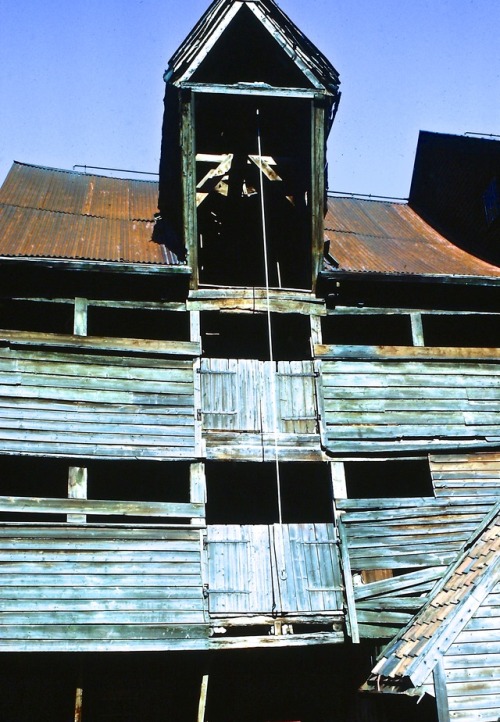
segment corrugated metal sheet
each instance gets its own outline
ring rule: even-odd
[[[154,215],[157,208],[158,184],[154,182],[112,178],[14,163],[0,191],[0,255],[10,257],[34,257],[91,260],[114,262],[174,265],[178,263],[176,256],[164,246],[153,241]]]
[[[347,198],[329,197],[327,214],[325,220],[325,240],[329,241],[329,252],[341,271],[433,275],[500,276],[500,268],[479,259],[454,245],[426,223],[407,204]]]
[[[0,190],[0,256],[91,260],[141,264],[178,265],[178,260],[174,253],[152,240],[155,213],[157,209],[158,182],[113,178],[15,163]],[[482,261],[452,244],[427,224],[405,204],[330,197],[325,222],[325,234],[330,243],[330,254],[338,262],[340,271],[410,274],[500,276],[500,268]]]

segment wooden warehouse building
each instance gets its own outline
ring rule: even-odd
[[[500,146],[499,141],[421,133],[409,203],[329,195],[326,186],[326,142],[340,99],[338,72],[272,0],[215,0],[171,60],[167,73],[159,184],[14,163],[0,193],[0,718],[6,722],[48,721],[121,722],[396,722],[497,722],[500,717],[500,220]]]

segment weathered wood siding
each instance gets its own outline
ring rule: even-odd
[[[430,456],[430,466],[436,497],[441,498],[455,498],[471,496],[479,497],[486,502],[496,503],[500,497],[500,452],[470,454]]]
[[[0,352],[0,453],[103,458],[155,458],[163,461],[196,457],[194,406],[193,360],[107,356],[2,348]]]
[[[449,706],[451,719],[463,722],[497,722],[500,716],[500,584],[493,590],[448,650],[444,657],[444,665]]]
[[[205,620],[201,570],[201,530],[181,528],[144,528],[89,526],[7,524],[0,528],[0,651],[131,651],[205,647],[208,630]]]
[[[340,500],[336,503],[342,512],[340,520],[347,543],[352,572],[386,569],[398,574],[394,578],[355,586],[354,591],[356,610],[361,637],[387,638],[397,633],[424,604],[428,593],[447,565],[454,561],[460,549],[491,509],[492,501],[487,497],[470,496],[453,499],[410,498],[396,499]]]
[[[334,525],[322,524],[289,524],[285,525],[227,526],[208,526],[209,562],[209,604],[210,614],[216,616],[283,613],[318,614],[343,610],[341,577]]]
[[[409,347],[316,346],[315,350],[321,360],[320,393],[324,401],[324,417],[322,421],[322,442],[327,449],[334,452],[423,450],[484,445],[500,442],[500,351],[496,349],[464,349]]]
[[[270,454],[274,454],[275,431],[278,435],[278,446],[281,453],[287,459],[299,460],[318,457],[320,453],[315,375],[312,361],[282,361],[275,363],[252,360],[218,359],[201,359],[203,429],[207,445],[208,458],[226,458],[230,446],[232,458],[241,455],[250,460],[263,460],[266,446]]]

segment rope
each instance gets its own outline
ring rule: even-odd
[[[260,190],[263,242],[266,292],[269,353],[271,365],[271,388],[274,432],[274,440],[276,475],[278,507],[278,515],[280,526],[282,522],[281,485],[279,463],[278,434],[277,415],[276,388],[276,371],[273,350],[270,297],[269,278],[268,255],[266,219],[264,195],[264,187],[262,165],[260,161],[259,168]],[[257,137],[258,153],[259,159],[262,159],[262,150],[260,124],[259,120],[260,112],[257,108]]]

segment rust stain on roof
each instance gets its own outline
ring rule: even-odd
[[[177,265],[178,261],[174,253],[152,240],[155,213],[157,209],[158,186],[157,182],[112,178],[14,163],[0,191],[0,256],[91,260],[113,262]]]
[[[155,213],[157,209],[158,182],[123,179],[14,163],[0,191],[0,256],[17,257],[73,259],[142,264],[178,265],[178,259],[174,253],[152,240]],[[350,272],[374,272],[399,274],[448,275],[500,277],[500,269],[458,248],[434,230],[405,204],[346,198],[329,197],[325,224],[325,236],[329,243],[330,254],[338,264],[338,270]]]
[[[431,227],[406,204],[350,198],[329,197],[327,214],[325,218],[325,241],[329,241],[329,254],[336,262],[340,271],[428,275],[500,276],[500,268],[484,261],[454,245]]]

